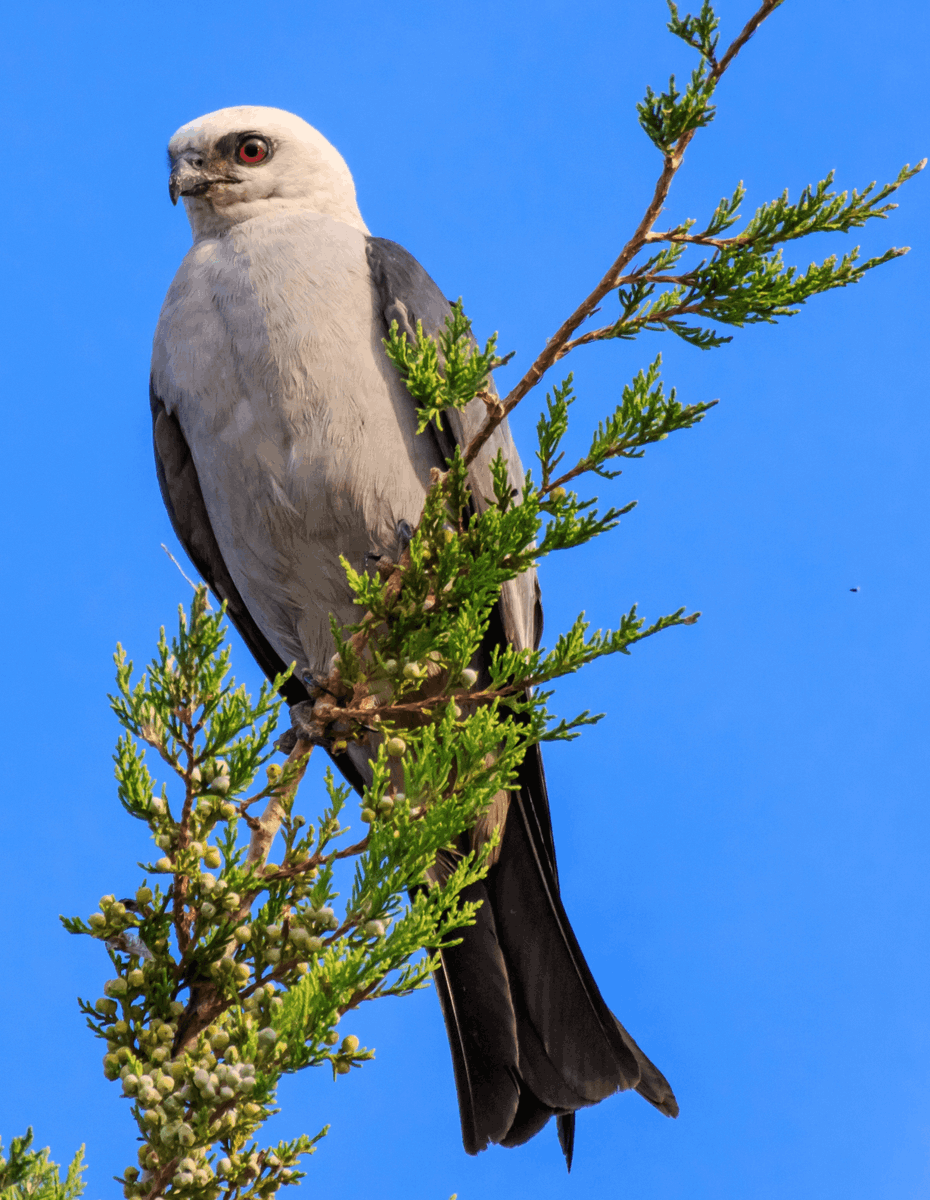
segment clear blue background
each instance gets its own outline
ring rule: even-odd
[[[375,1063],[334,1084],[324,1073],[284,1081],[278,1133],[334,1127],[309,1167],[308,1195],[416,1200],[657,1195],[667,1200],[914,1200],[929,1194],[928,628],[926,339],[927,189],[922,177],[903,190],[899,212],[860,235],[867,250],[912,243],[914,252],[782,324],[739,331],[732,346],[706,354],[662,336],[576,355],[578,438],[614,404],[621,384],[659,351],[683,401],[723,400],[700,428],[668,440],[601,492],[641,505],[608,539],[542,569],[550,633],[582,609],[604,626],[636,600],[649,617],[685,604],[705,613],[697,628],[673,631],[563,684],[560,710],[607,709],[608,717],[580,741],[547,753],[565,901],[606,997],[674,1084],[683,1113],[672,1123],[629,1094],[580,1115],[575,1170],[566,1178],[551,1128],[523,1149],[463,1155],[449,1059],[434,994],[384,1004],[345,1023],[378,1052]],[[691,69],[691,54],[665,32],[663,3],[472,2],[468,4],[150,2],[18,6],[4,17],[4,399],[3,780],[0,1130],[6,1140],[30,1123],[60,1162],[86,1141],[92,1198],[119,1194],[110,1177],[135,1157],[131,1127],[73,999],[98,994],[109,967],[99,946],[63,934],[56,915],[91,912],[101,893],[133,890],[146,843],[117,805],[109,760],[116,729],[105,700],[117,638],[141,661],[188,589],[159,546],[172,540],[152,471],[147,394],[148,348],[162,297],[190,238],[183,213],[168,204],[163,148],[175,127],[204,112],[240,102],[279,105],[315,123],[347,157],[370,229],[407,245],[451,297],[462,293],[480,336],[496,329],[517,358],[499,383],[511,382],[612,260],[644,208],[660,164],[632,110],[646,86]],[[900,0],[814,5],[788,0],[743,53],[718,92],[720,118],[692,144],[666,219],[705,215],[743,178],[750,207],[836,170],[842,187],[888,179],[926,153],[927,8]],[[854,235],[794,247],[799,263],[854,245]],[[526,456],[542,395],[532,395],[514,422]],[[751,3],[721,0],[725,41],[747,20]],[[237,645],[236,672],[257,685],[257,671]]]

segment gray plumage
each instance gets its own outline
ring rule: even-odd
[[[290,704],[307,698],[301,674],[326,674],[332,652],[329,613],[344,625],[358,618],[339,558],[362,570],[370,554],[398,555],[398,529],[418,520],[432,467],[442,467],[456,442],[465,443],[485,416],[481,401],[446,417],[444,431],[417,436],[414,404],[381,345],[392,319],[412,337],[419,318],[429,333],[439,330],[450,308],[427,273],[398,245],[370,236],[358,211],[351,175],[338,153],[307,123],[277,109],[235,108],[214,113],[178,130],[169,147],[172,199],[183,195],[195,236],[169,292],[155,334],[151,387],[156,461],[163,495],[177,534],[268,676],[295,660],[298,668],[284,692]],[[474,1153],[492,1141],[513,1145],[533,1135],[554,1112],[569,1163],[575,1110],[631,1086],[670,1116],[678,1110],[667,1083],[612,1016],[601,998],[560,903],[541,757],[534,751],[524,764],[520,789],[495,808],[494,818],[506,822],[503,842],[489,878],[474,891],[485,903],[462,945],[445,953],[437,982],[453,1055],[466,1149]],[[494,636],[524,648],[537,645],[542,621],[534,573],[507,586],[495,615]],[[470,473],[477,508],[491,492],[489,462],[502,448],[516,487],[524,478],[506,423],[489,442]],[[368,775],[365,753],[357,746],[335,762],[357,788]]]

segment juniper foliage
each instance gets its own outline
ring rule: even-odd
[[[138,1162],[119,1179],[129,1195],[213,1196],[266,1197],[303,1176],[296,1165],[326,1131],[259,1149],[253,1135],[272,1112],[281,1074],[326,1064],[341,1076],[373,1055],[336,1029],[341,1017],[364,1001],[409,993],[430,978],[435,949],[472,918],[475,906],[457,903],[461,891],[482,874],[486,852],[464,857],[445,882],[427,887],[427,873],[439,851],[476,818],[514,768],[518,738],[485,708],[463,730],[452,711],[417,737],[418,759],[407,772],[409,796],[392,787],[389,763],[407,749],[398,737],[383,739],[360,817],[370,830],[362,840],[346,846],[343,816],[349,790],[327,776],[328,805],[313,825],[294,812],[295,791],[306,756],[279,765],[269,761],[280,702],[266,685],[254,703],[229,675],[223,612],[212,611],[202,585],[170,641],[162,631],[156,656],[137,682],[121,647],[116,656],[118,690],[111,705],[124,729],[115,758],[119,799],[127,813],[147,826],[162,857],[141,865],[147,877],[129,900],[106,894],[89,919],[64,919],[68,931],[103,939],[115,971],[98,1000],[79,1002],[92,1031],[107,1042],[103,1073],[121,1083],[142,1141]],[[344,858],[355,858],[355,877],[347,899],[339,905],[335,865]],[[267,825],[280,834],[280,863],[254,852]],[[171,779],[158,787],[149,769],[142,742],[157,752]],[[463,802],[449,786],[450,773],[456,770],[469,794]],[[493,767],[484,762],[489,735],[500,749]]]
[[[80,1148],[69,1166],[63,1181],[57,1163],[49,1161],[49,1148],[37,1151],[32,1149],[33,1131],[31,1126],[23,1136],[12,1138],[7,1157],[0,1141],[0,1200],[75,1200],[84,1193],[85,1186],[82,1176],[84,1168],[84,1146]]]

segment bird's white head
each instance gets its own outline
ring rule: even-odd
[[[234,225],[269,212],[310,211],[326,215],[368,233],[357,205],[353,179],[344,159],[325,137],[298,116],[272,107],[242,106],[218,110],[183,125],[169,141],[170,195],[173,203],[183,196],[195,239],[220,235]]]

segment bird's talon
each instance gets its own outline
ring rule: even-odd
[[[295,729],[291,728],[281,735],[274,744],[276,749],[281,753],[287,757],[292,753],[296,746],[298,739],[298,735]]]
[[[401,555],[407,550],[414,534],[414,527],[407,521],[403,519],[396,524],[395,531]]]

